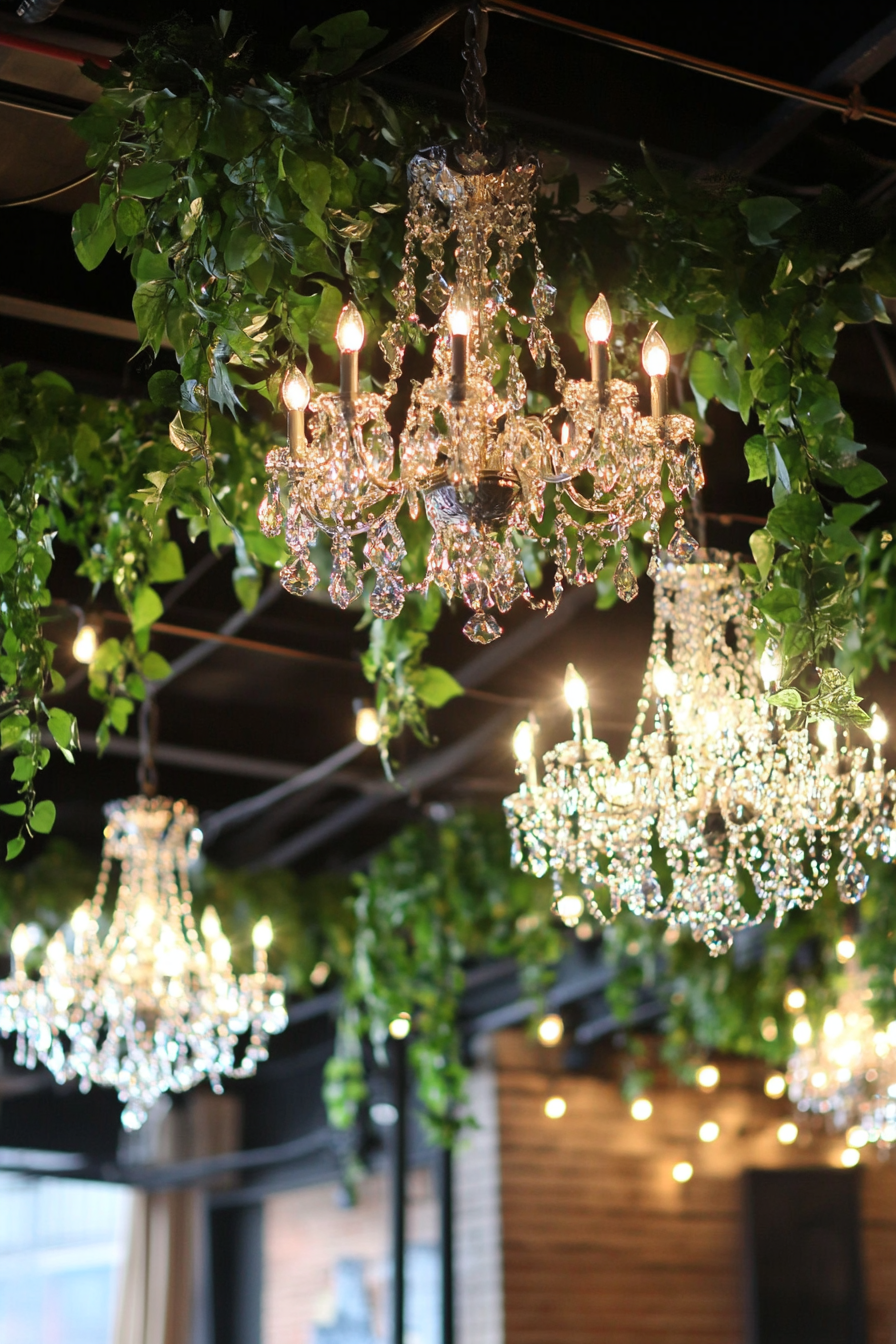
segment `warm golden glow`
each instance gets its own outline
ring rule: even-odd
[[[697,1084],[702,1090],[709,1091],[714,1090],[718,1085],[720,1081],[720,1073],[718,1068],[714,1065],[704,1065],[697,1070],[696,1077]]]
[[[363,745],[368,746],[376,745],[380,738],[380,724],[377,711],[368,705],[357,711],[355,722],[355,733],[357,741]]]
[[[772,1042],[776,1040],[778,1036],[778,1026],[776,1020],[772,1017],[767,1017],[763,1019],[760,1028],[761,1038],[767,1042]]]
[[[845,963],[854,957],[856,950],[856,944],[850,936],[846,935],[839,939],[836,945],[836,954],[838,959],[841,963]]]
[[[818,743],[828,752],[832,753],[836,750],[837,744],[837,726],[833,721],[826,719],[819,720],[816,726],[816,731]]]
[[[329,964],[324,961],[319,961],[315,965],[310,973],[309,978],[311,984],[316,988],[322,986],[329,977],[331,970]]]
[[[771,684],[780,680],[782,672],[782,657],[778,647],[774,641],[768,641],[759,660],[760,675],[764,686],[767,691]]]
[[[843,1016],[838,1011],[831,1011],[826,1014],[823,1024],[823,1031],[825,1036],[829,1039],[837,1039],[842,1036],[845,1028]]]
[[[561,1118],[566,1114],[567,1108],[567,1104],[564,1098],[556,1096],[547,1099],[544,1105],[544,1112],[547,1117],[553,1119],[557,1119]]]
[[[557,1014],[550,1014],[541,1019],[537,1029],[539,1041],[544,1045],[550,1047],[556,1046],[562,1039],[564,1032],[564,1026],[563,1019]]]
[[[388,1025],[389,1034],[396,1040],[403,1040],[409,1035],[411,1028],[411,1019],[408,1013],[404,1012],[399,1014]]]
[[[672,1173],[673,1180],[681,1184],[686,1183],[692,1179],[694,1172],[692,1164],[688,1162],[679,1162],[673,1166]]]
[[[786,993],[784,1003],[785,1008],[790,1012],[795,1013],[802,1011],[806,1004],[806,994],[801,988],[793,988]]]
[[[846,1142],[850,1147],[858,1149],[866,1145],[868,1141],[868,1131],[861,1126],[855,1125],[850,1128],[846,1134]]]
[[[880,711],[877,705],[871,705],[871,712],[872,715],[871,722],[866,731],[868,736],[872,742],[879,745],[883,743],[887,740],[889,730],[887,720]]]
[[[13,955],[20,963],[26,957],[32,946],[32,941],[27,927],[23,924],[19,924],[15,928],[10,941],[10,948]]]
[[[310,386],[303,372],[292,365],[287,371],[281,382],[280,393],[283,404],[289,411],[302,411],[306,409],[310,401],[311,391]]]
[[[589,697],[587,685],[571,663],[567,667],[564,682],[564,695],[569,708],[574,711],[579,711],[588,707],[589,703]]]
[[[219,918],[214,907],[210,905],[205,907],[201,919],[200,926],[203,936],[208,942],[212,942],[221,936],[221,926]]]
[[[855,1167],[860,1161],[860,1153],[854,1148],[845,1148],[840,1155],[840,1161],[842,1165],[847,1168]]]
[[[779,1126],[777,1132],[777,1139],[783,1145],[787,1146],[793,1144],[798,1137],[799,1133],[798,1125],[791,1121],[786,1121]]]
[[[475,309],[475,305],[469,290],[463,285],[455,288],[448,306],[446,317],[449,331],[452,336],[469,336],[472,328]]]
[[[653,1113],[653,1104],[647,1097],[641,1097],[634,1100],[631,1105],[630,1109],[631,1117],[637,1121],[645,1121],[651,1117]]]
[[[812,1028],[808,1018],[802,1017],[794,1025],[792,1034],[794,1042],[801,1047],[807,1045],[811,1042],[813,1035]]]
[[[698,1133],[699,1139],[705,1143],[710,1143],[716,1141],[720,1134],[720,1127],[718,1123],[714,1121],[707,1121],[700,1125]]]
[[[777,1099],[783,1096],[787,1087],[786,1079],[781,1073],[773,1073],[766,1078],[764,1085],[764,1092],[769,1098]]]
[[[642,347],[641,357],[644,370],[651,377],[663,376],[668,373],[670,362],[669,348],[654,325],[647,336]]]
[[[83,664],[91,663],[96,654],[98,646],[97,632],[92,625],[84,624],[77,633],[72,645],[72,654],[76,661]]]
[[[613,327],[611,311],[608,303],[604,295],[600,294],[588,312],[585,319],[585,330],[588,340],[593,344],[608,342]]]
[[[659,658],[655,664],[653,671],[653,685],[657,696],[664,699],[674,694],[677,684],[676,674],[665,659]]]
[[[512,743],[514,755],[520,765],[527,765],[532,759],[534,752],[534,735],[532,725],[528,720],[522,720],[514,731]]]
[[[574,927],[584,912],[584,901],[580,895],[560,895],[555,904],[555,912],[564,924],[568,927]]]
[[[252,932],[252,943],[255,948],[261,950],[265,950],[269,948],[273,941],[273,929],[271,921],[268,916],[264,916],[255,925]]]
[[[358,352],[362,347],[365,340],[365,330],[362,318],[354,303],[350,301],[343,308],[338,321],[336,331],[336,343],[341,353]]]

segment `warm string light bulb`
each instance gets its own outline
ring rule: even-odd
[[[372,746],[379,742],[381,734],[381,727],[379,717],[376,709],[370,706],[363,706],[356,712],[355,723],[355,733],[356,739],[361,745]]]
[[[704,1065],[697,1070],[696,1077],[697,1084],[703,1091],[712,1091],[719,1085],[720,1079],[720,1070],[714,1065]]]
[[[708,1143],[714,1142],[719,1138],[720,1132],[720,1125],[714,1121],[707,1121],[701,1124],[698,1132],[698,1136],[701,1142]]]
[[[835,948],[837,959],[842,964],[850,960],[855,956],[856,950],[856,945],[852,937],[845,935],[838,940]]]
[[[657,696],[662,699],[666,699],[674,695],[677,687],[677,679],[676,674],[665,659],[661,658],[656,661],[653,671],[653,686]]]
[[[649,1098],[641,1097],[635,1099],[631,1104],[630,1113],[634,1120],[641,1122],[645,1121],[651,1117],[653,1113],[653,1105]]]
[[[778,1142],[785,1146],[791,1145],[797,1140],[799,1133],[799,1128],[794,1122],[786,1121],[779,1126],[777,1130],[776,1135]]]
[[[785,1094],[787,1087],[786,1077],[779,1073],[774,1073],[767,1077],[764,1084],[764,1091],[766,1096],[773,1099],[781,1098]]]
[[[562,1017],[558,1014],[549,1014],[541,1019],[537,1029],[538,1038],[542,1045],[552,1047],[559,1044],[564,1034],[564,1025]]]
[[[585,903],[581,896],[574,894],[566,894],[559,897],[554,903],[554,911],[564,925],[571,928],[576,926],[584,913]]]
[[[689,1182],[692,1178],[694,1174],[694,1169],[691,1163],[687,1162],[679,1162],[674,1165],[672,1169],[672,1177],[675,1182],[681,1184]]]
[[[877,746],[881,745],[887,740],[889,731],[888,722],[875,703],[871,708],[871,721],[866,730],[868,737]]]
[[[544,1112],[547,1117],[553,1119],[559,1119],[566,1115],[567,1108],[567,1104],[564,1098],[556,1096],[547,1099],[544,1105]]]
[[[96,655],[98,647],[98,639],[96,629],[90,624],[84,623],[78,631],[72,645],[72,654],[76,661],[86,665],[90,664]]]
[[[411,1029],[411,1020],[410,1015],[406,1012],[402,1012],[389,1022],[388,1027],[389,1034],[393,1039],[401,1041],[407,1038]]]
[[[805,991],[797,987],[789,990],[786,994],[784,1000],[784,1005],[787,1010],[792,1013],[800,1013],[804,1008],[807,1001]]]
[[[567,667],[564,680],[564,696],[573,716],[573,738],[578,742],[584,738],[586,742],[592,740],[592,725],[590,713],[588,687],[584,680],[578,673],[571,662]]]

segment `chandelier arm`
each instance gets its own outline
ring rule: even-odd
[[[159,715],[157,701],[153,695],[148,695],[141,706],[138,725],[140,754],[137,773],[138,782],[143,795],[148,798],[154,797],[158,788],[158,775],[155,759],[155,749],[158,738],[158,723]]]

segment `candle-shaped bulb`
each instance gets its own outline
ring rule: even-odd
[[[664,699],[674,694],[677,684],[677,678],[675,672],[665,659],[661,658],[656,662],[653,673],[653,684],[657,696]]]
[[[585,331],[588,339],[592,344],[605,343],[609,340],[612,330],[612,318],[609,305],[604,295],[600,294],[588,312],[585,319]]]
[[[872,718],[867,730],[868,737],[877,745],[884,743],[887,739],[889,730],[887,720],[880,711],[877,705],[871,705]]]
[[[564,681],[564,695],[569,708],[575,712],[586,709],[589,704],[588,686],[570,662],[567,668]]]
[[[309,404],[311,393],[310,386],[303,372],[294,366],[290,366],[281,382],[280,391],[281,400],[288,411],[304,411]]]
[[[832,753],[836,750],[838,737],[836,724],[831,719],[822,719],[818,721],[816,730],[818,742],[827,752]]]
[[[520,765],[525,766],[532,760],[534,752],[534,736],[531,723],[527,720],[523,720],[517,727],[513,736],[513,749],[515,757]]]
[[[90,624],[84,624],[77,633],[72,645],[72,654],[75,660],[83,664],[90,664],[96,655],[98,646],[97,630]]]
[[[342,310],[336,328],[336,344],[342,354],[358,352],[362,348],[365,338],[365,329],[361,315],[353,302],[349,301]]]
[[[765,647],[759,661],[760,676],[766,689],[780,680],[782,673],[782,657],[778,646],[775,641],[770,640]]]
[[[457,284],[449,302],[446,316],[449,331],[452,336],[469,336],[472,329],[475,305],[469,290],[465,285]]]
[[[252,931],[252,943],[255,948],[261,950],[265,950],[270,947],[273,941],[273,930],[270,918],[264,915],[255,925]]]
[[[20,923],[15,929],[10,940],[10,949],[15,959],[23,963],[32,946],[31,936],[26,925]]]
[[[668,374],[670,363],[670,357],[668,347],[654,324],[651,328],[642,347],[642,362],[645,372],[652,377],[662,377]]]
[[[203,912],[200,925],[203,936],[209,942],[213,942],[221,936],[221,927],[219,918],[213,906],[208,905]]]

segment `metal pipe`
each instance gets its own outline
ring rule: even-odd
[[[90,63],[107,70],[111,64],[111,59],[93,52],[64,47],[40,41],[36,39],[8,32],[0,32],[0,46],[78,65]]]
[[[404,1344],[406,1204],[407,1146],[407,1045],[405,1040],[393,1040],[393,1102],[397,1111],[397,1118],[393,1131],[393,1344]]]
[[[453,1179],[453,1156],[451,1148],[444,1148],[441,1153],[441,1261],[442,1283],[442,1344],[454,1344],[455,1332],[454,1305],[454,1202]]]

